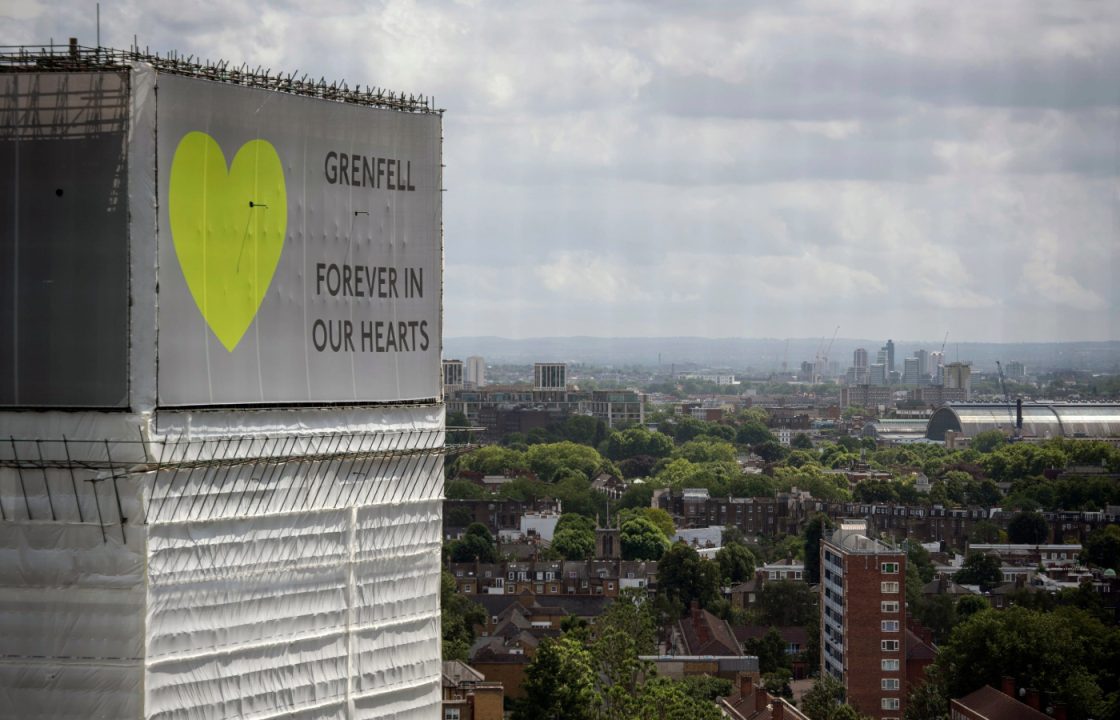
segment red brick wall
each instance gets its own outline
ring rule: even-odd
[[[848,702],[861,712],[874,718],[891,717],[901,718],[905,709],[906,679],[906,652],[904,615],[905,595],[905,556],[901,553],[851,554],[845,556],[844,569],[845,617],[845,680]],[[898,710],[883,710],[880,702],[883,697],[900,699]],[[896,659],[900,662],[898,671],[883,671],[881,664],[882,659]],[[899,690],[883,690],[881,682],[884,678],[899,679]],[[898,582],[898,593],[882,593],[882,582]],[[885,574],[880,569],[883,562],[898,564],[898,573]],[[883,651],[880,644],[885,640],[898,641],[898,651]],[[883,613],[882,601],[898,602],[898,612]],[[881,623],[885,620],[897,621],[897,632],[884,632]]]

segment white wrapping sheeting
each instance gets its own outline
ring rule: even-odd
[[[253,460],[250,448],[269,449],[263,442],[200,444],[216,463],[192,453],[162,466],[136,465],[130,475],[90,482],[99,473],[83,469],[73,485],[68,470],[24,471],[22,487],[14,469],[0,470],[0,493],[13,512],[0,526],[0,670],[0,717],[211,718],[435,718],[440,706],[439,565],[442,457],[420,450],[442,446],[442,431],[391,445],[405,455],[388,459],[373,451],[366,457],[332,460],[328,457]],[[442,429],[442,417],[430,408],[392,409],[398,424],[373,423],[383,432]],[[148,457],[181,452],[160,444],[184,436],[179,423],[167,436],[148,430]],[[209,425],[238,426],[238,437],[251,436],[251,421],[227,416],[208,418]],[[379,442],[364,436],[348,447],[377,451]],[[78,521],[78,502],[64,497],[76,485],[86,522]],[[33,520],[17,512],[26,500]],[[202,436],[220,439],[220,433],[202,429]],[[313,451],[316,439],[302,443]]]

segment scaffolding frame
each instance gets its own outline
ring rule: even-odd
[[[38,45],[0,46],[0,72],[86,72],[128,69],[131,63],[143,62],[161,72],[358,105],[412,113],[442,115],[444,111],[435,105],[434,97],[360,84],[350,87],[344,80],[328,83],[322,76],[318,81],[304,72],[274,73],[271,68],[251,67],[247,64],[233,65],[224,60],[213,61],[172,52],[162,55],[136,46],[127,50],[79,45],[72,38],[68,44],[49,43]]]
[[[198,438],[182,436],[157,440],[82,440],[8,437],[0,440],[0,468],[14,471],[15,486],[8,493],[0,492],[0,522],[94,522],[94,517],[82,507],[83,488],[93,497],[93,506],[103,541],[108,541],[108,528],[119,525],[122,543],[126,541],[126,525],[146,524],[165,515],[170,503],[170,516],[178,516],[185,498],[190,497],[184,513],[196,521],[214,519],[221,493],[241,480],[247,487],[238,493],[233,515],[252,515],[264,510],[264,494],[258,492],[294,466],[306,491],[303,504],[314,507],[329,496],[331,486],[351,485],[338,491],[339,506],[361,506],[377,501],[377,483],[360,482],[394,468],[404,502],[414,500],[422,489],[420,479],[431,475],[436,463],[477,448],[474,437],[481,427],[453,427],[449,428],[303,434],[240,435]],[[152,484],[140,523],[126,517],[118,481],[134,478]],[[296,483],[290,482],[274,512],[296,511],[300,492],[293,494]],[[213,493],[188,495],[183,491],[193,481],[214,489]],[[99,484],[112,484],[112,497],[102,502]],[[163,493],[158,492],[156,478],[171,477]],[[461,442],[440,445],[439,440],[452,433]],[[69,480],[61,489],[58,474]],[[37,499],[45,497],[45,506]]]

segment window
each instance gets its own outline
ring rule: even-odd
[[[549,591],[552,593],[556,593],[558,590],[558,586],[554,584],[549,586]]]
[[[881,709],[888,710],[895,710],[899,709],[900,705],[900,698],[883,698],[881,701]]]
[[[894,562],[881,563],[881,572],[887,574],[897,574],[899,571],[899,563]]]
[[[614,590],[615,588],[615,583],[613,582],[608,582],[607,585],[607,589],[610,590]]]
[[[900,661],[897,659],[882,659],[881,662],[881,669],[884,671],[898,671],[900,666]]]
[[[900,680],[896,678],[886,678],[881,680],[881,689],[891,691],[891,690],[896,691],[900,689]]]
[[[508,580],[513,581],[515,580],[515,574],[513,571],[509,571],[511,572],[508,572]]]
[[[486,578],[490,578],[493,576],[492,575],[491,571],[487,570],[486,572],[485,570],[484,577]]]
[[[881,650],[890,652],[899,651],[900,641],[896,640],[881,640]]]
[[[885,620],[881,622],[881,630],[884,632],[899,632],[899,621],[895,620]]]
[[[498,624],[499,620],[498,616],[494,615],[491,619],[491,624],[496,626]]]
[[[897,613],[899,610],[899,601],[882,601],[881,604],[881,612],[886,613]]]
[[[459,708],[444,708],[444,720],[460,720],[461,717]]]
[[[543,594],[544,590],[544,586],[543,583],[539,583],[535,585],[534,593],[539,594]]]
[[[881,582],[881,593],[888,593],[897,594],[899,591],[899,583],[895,581],[896,582]]]

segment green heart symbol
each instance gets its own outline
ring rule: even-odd
[[[279,262],[285,238],[287,215],[285,182],[282,164],[274,147],[262,138],[249,141],[238,150],[228,170],[223,152],[215,140],[204,132],[190,132],[183,137],[175,152],[170,171],[169,200],[170,227],[176,253],[190,292],[206,323],[229,352],[233,351],[255,318]]]

